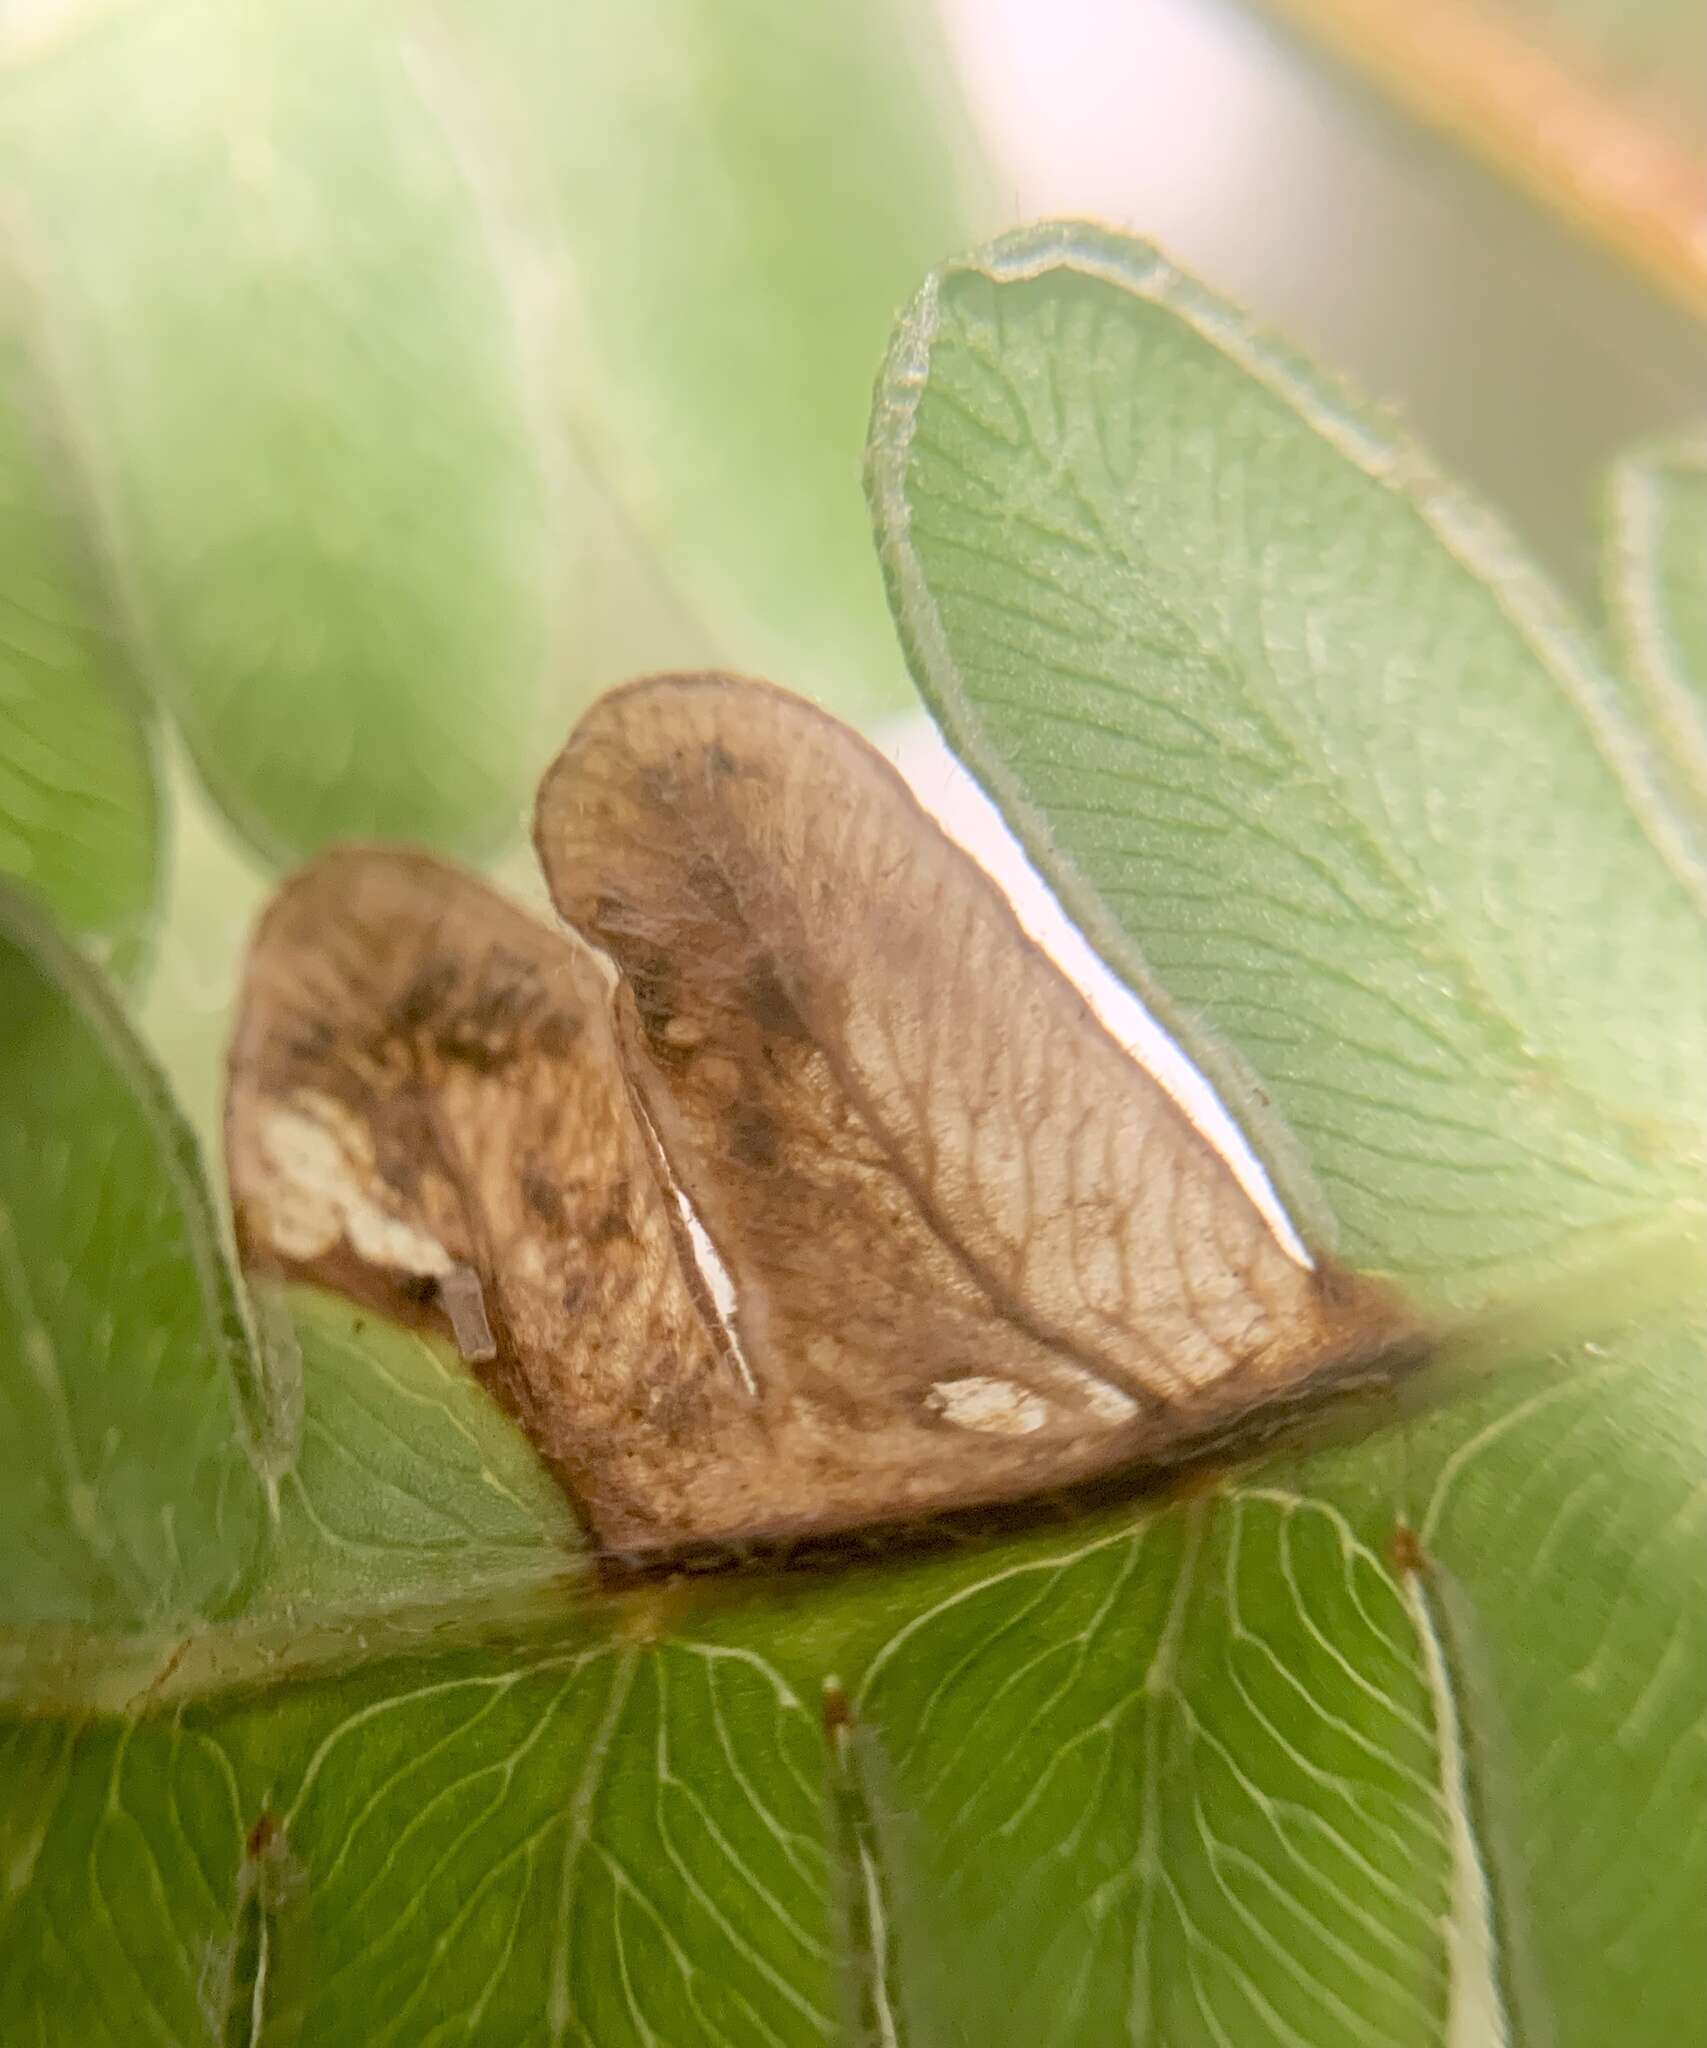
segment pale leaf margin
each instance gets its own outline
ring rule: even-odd
[[[1677,536],[1680,500],[1686,492],[1699,497],[1701,612],[1707,620],[1707,430],[1691,439],[1634,451],[1614,467],[1608,488],[1606,512],[1607,596],[1631,682],[1661,749],[1663,765],[1673,775],[1681,802],[1707,821],[1707,644],[1689,646],[1668,584],[1667,565],[1674,538],[1687,546],[1693,535]]]
[[[205,1325],[224,1364],[234,1431],[271,1500],[280,1480],[296,1461],[302,1387],[287,1380],[285,1368],[297,1363],[282,1347],[262,1341],[255,1306],[238,1280],[228,1247],[229,1233],[214,1204],[198,1141],[158,1068],[137,1037],[102,972],[72,947],[31,895],[0,882],[0,929],[83,1022],[149,1131],[183,1219]]]

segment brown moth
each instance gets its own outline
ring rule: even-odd
[[[407,1320],[444,1325],[554,1467],[605,1550],[637,1557],[813,1536],[1035,1496],[1123,1468],[1173,1464],[1351,1383],[1390,1380],[1419,1353],[1418,1325],[1379,1282],[1288,1255],[1224,1161],[1024,934],[995,884],[928,819],[889,764],[835,720],[771,686],[710,674],[653,678],[610,693],[584,716],[538,793],[535,845],[566,933],[547,928],[460,872],[408,851],[351,849],[327,854],[283,887],[254,936],[230,1066],[226,1138],[240,1249],[248,1265],[331,1285]]]

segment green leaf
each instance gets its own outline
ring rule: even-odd
[[[629,669],[713,662],[785,670],[855,711],[898,702],[905,691],[868,546],[857,482],[867,380],[894,311],[922,268],[966,237],[971,155],[934,38],[907,6],[803,11],[780,2],[439,6],[376,12],[323,0],[144,0],[15,62],[4,81],[0,164],[19,193],[11,252],[36,348],[76,429],[78,492],[113,564],[138,665],[176,716],[202,775],[237,828],[272,863],[288,862],[338,837],[408,838],[484,858],[515,839],[533,779],[579,703]]]
[[[1633,1231],[1671,1239],[1675,1283],[1698,1291],[1707,1005],[1702,875],[1570,623],[1504,541],[1392,433],[1139,245],[1071,226],[1021,234],[934,277],[901,325],[878,396],[869,484],[893,602],[918,680],[955,743],[1106,956],[1153,999],[1232,1099],[1309,1228],[1445,1305],[1514,1298],[1579,1255],[1615,1266]],[[1376,2004],[1366,1982],[1394,1935],[1361,1922],[1373,1878],[1317,1918],[1350,1953],[1307,1970],[1403,2039],[1609,2039],[1668,2040],[1707,1994],[1699,1839],[1707,1792],[1707,1643],[1694,1590],[1707,1457],[1700,1315],[1501,1371],[1422,1426],[1304,1467],[1293,1523],[1348,1527],[1372,1565],[1395,1522],[1419,1531],[1425,1568],[1400,1575],[1409,1678],[1374,1681],[1385,1711],[1419,1715],[1437,1759],[1436,1858],[1447,1889],[1436,2020]],[[1207,1743],[1228,1703],[1203,1673],[1187,1683],[1159,1784],[1194,1816],[1165,1835],[1160,1881],[1172,1900],[1162,2039],[1328,2038],[1278,2007],[1280,1924],[1228,1926],[1226,1831],[1211,1819],[1217,1770],[1238,1771],[1257,1813],[1294,1812],[1255,1768],[1261,1741]],[[1252,1610],[1271,1636],[1277,1680],[1352,1653],[1360,1630],[1306,1619],[1333,1574],[1294,1561]],[[1304,1904],[1286,1862],[1258,1855],[1256,1884]],[[1398,1862],[1426,1906],[1431,1859],[1414,1845]],[[1343,1722],[1366,1688],[1334,1684],[1328,1711]],[[1418,1956],[1386,1989],[1426,1993]],[[1334,1804],[1306,1795],[1301,1810],[1332,1832]],[[1391,1732],[1373,1750],[1391,1766],[1407,1753]]]
[[[280,1485],[280,1516],[267,1571],[249,1606],[251,1616],[366,1617],[419,1606],[479,1613],[485,1604],[558,1578],[572,1565],[583,1544],[564,1497],[521,1436],[462,1363],[437,1347],[312,1290],[298,1289],[277,1312],[290,1315],[302,1359],[305,1399],[300,1453]]]
[[[1502,1368],[1451,1403],[1341,1448],[1276,1459],[1196,1495],[1048,1520],[1028,1534],[799,1571],[622,1587],[602,1581],[521,1442],[447,1353],[316,1296],[292,1296],[305,1420],[247,1600],[206,1622],[117,1637],[97,1620],[53,1661],[15,1637],[0,1816],[0,2035],[13,2039],[807,2043],[1150,2042],[1170,2048],[1649,2044],[1687,2039],[1707,1998],[1707,1616],[1697,1595],[1707,1463],[1707,1324],[1699,1300]],[[1315,1178],[1358,1233],[1444,1303],[1481,1297],[1475,1229],[1508,1236],[1496,1273],[1547,1271],[1546,1204],[1563,1188],[1596,1233],[1669,1228],[1699,1195],[1698,931],[1685,852],[1632,772],[1585,656],[1527,579],[1485,572],[1461,507],[1442,548],[1438,489],[1338,402],[1299,409],[1296,376],[1183,286],[1146,298],[1139,258],[1102,239],[948,271],[901,334],[913,374],[887,389],[877,461],[891,573],[937,615],[963,691],[961,737],[994,783],[1017,787],[968,651],[1010,646],[992,688],[1044,717],[1094,667],[1095,734],[1061,740],[1106,825],[1074,901],[1133,956],[1170,876],[1276,877],[1275,954],[1201,920],[1206,1023],[1299,1123],[1294,1179]],[[1420,1055],[1368,995],[1414,946],[1430,964],[1400,988],[1458,1036],[1459,1063]],[[1338,1003],[1377,1024],[1339,1113],[1307,1120]],[[1014,815],[1059,881],[1066,773],[1040,751]],[[1619,921],[1587,929],[1569,863],[1608,860]],[[1142,492],[1091,498],[1103,448],[1152,451]],[[1487,1021],[1515,989],[1525,1031],[1567,1008],[1525,1055]],[[1362,1195],[1326,1163],[1357,1143],[1382,1157]],[[1145,752],[1118,731],[1129,699],[1165,770],[1122,779]],[[1573,986],[1601,941],[1629,990]],[[1450,1230],[1420,1204],[1428,1170],[1458,1191]],[[1490,791],[1484,754],[1522,744],[1526,763]],[[1007,435],[971,434],[995,392],[1012,404]],[[1187,863],[1169,837],[1219,800]],[[1283,600],[1294,579],[1322,616],[1313,634]],[[1488,1170],[1464,1166],[1459,1090]],[[1159,561],[1180,586],[1164,609],[1143,581]],[[1267,865],[1222,847],[1257,823]],[[1026,551],[1065,534],[1040,584]],[[1079,628],[1073,661],[1055,661],[1060,618]],[[1192,974],[1193,946],[1176,934],[1168,972]],[[1513,1230],[1505,1205],[1528,1188],[1535,1212]]]
[[[12,2037],[112,2039],[243,2040],[252,1997],[270,2038],[333,2041],[508,2040],[790,2042],[824,2039],[829,2005],[816,1718],[765,1665],[713,1643],[642,1650],[573,1630],[517,1653],[474,1650],[415,1660],[127,1731],[17,1725],[5,1750],[7,1778],[56,1795],[8,1818],[30,1885],[1,1905],[8,1955],[26,1959],[0,1990]],[[276,1817],[277,1837],[258,1859],[244,1845],[263,1813]],[[241,1971],[243,1946],[265,1955],[260,1997]],[[80,1954],[66,1954],[64,1929],[76,1929]]]
[[[1600,1361],[1582,1378],[1539,1367],[1496,1415],[1253,1479],[1222,1496],[1135,1519],[1127,1510],[988,1551],[809,1578],[537,1601],[515,1628],[487,1591],[487,1643],[373,1610],[362,1628],[249,1636],[241,1619],[158,1652],[159,1675],[133,1674],[130,1714],[18,1719],[8,1734],[6,1943],[22,1963],[0,1991],[10,2033],[53,2040],[119,2035],[123,2001],[143,1996],[175,2038],[211,2000],[225,2012],[244,1934],[272,1945],[261,2005],[270,2033],[322,2041],[415,2041],[442,2029],[499,2041],[564,2015],[563,2037],[600,2043],[825,2039],[846,1979],[869,1982],[876,2040],[1085,2042],[1131,2038],[1200,2042],[1418,2043],[1546,2037],[1523,1972],[1549,1971],[1563,2043],[1686,2038],[1704,1984],[1697,1925],[1707,1846],[1675,1822],[1704,1796],[1697,1608],[1639,1602],[1595,1557],[1597,1524],[1663,1531],[1644,1561],[1676,1585],[1700,1547],[1699,1445],[1677,1444],[1644,1475],[1658,1497],[1622,1489],[1598,1451],[1609,1417],[1644,1399],[1688,1397],[1701,1332],[1652,1355]],[[1524,1877],[1511,1956],[1489,1953],[1493,1851],[1466,1830],[1484,1823],[1482,1684],[1498,1694],[1541,1827],[1513,1835]],[[1397,1501],[1433,1544],[1478,1560],[1472,1683],[1443,1670],[1443,1642],[1463,1657],[1462,1591],[1440,1565],[1421,1583],[1394,1572],[1386,1548]],[[838,1771],[817,1721],[828,1672],[852,1695],[856,1755]],[[1561,1539],[1536,1554],[1527,1507],[1538,1482],[1569,1502]],[[1558,1734],[1561,1683],[1596,1766],[1585,1779]],[[243,1840],[265,1813],[279,1829],[268,1872],[252,1871]],[[1538,1654],[1536,1615],[1559,1608],[1568,1670]],[[441,1560],[447,1611],[464,1585],[450,1551]],[[833,1906],[853,1893],[868,1903],[863,1930]],[[1639,1989],[1646,2033],[1623,2025]]]
[[[72,954],[21,896],[0,890],[0,1619],[6,1626],[80,1623],[110,1629],[216,1613],[240,1597],[257,1558],[265,1517],[260,1477],[267,1402],[191,1141],[96,973]]]
[[[970,1583],[924,1610],[876,1656],[859,1705],[887,1735],[892,1790],[922,1844],[924,1927],[910,1930],[958,1991],[964,2037],[1064,2041],[1203,2039],[1215,2013],[1230,2040],[1282,2039],[1285,2025],[1312,2042],[1432,2038],[1446,2003],[1447,1844],[1440,1814],[1430,1710],[1404,1606],[1379,1559],[1340,1516],[1288,1492],[1252,1493],[1225,1505],[1192,1507]],[[942,1712],[943,1673],[982,1713]],[[1403,1880],[1371,1888],[1384,1867]]]
[[[1707,817],[1707,440],[1696,440],[1631,455],[1614,473],[1611,492],[1609,591],[1628,666],[1682,801]]]
[[[493,196],[511,266],[522,267],[545,414],[572,477],[569,655],[579,696],[637,670],[710,664],[783,674],[855,717],[906,699],[857,486],[871,371],[897,308],[924,268],[966,240],[977,162],[929,14],[898,0],[806,9],[784,0],[576,0],[436,0],[414,30],[433,97]]]
[[[1610,1231],[1666,1224],[1679,1202],[1701,1203],[1700,1134],[1707,1125],[1707,874],[1637,769],[1636,750],[1563,610],[1477,510],[1433,477],[1395,435],[1136,244],[1069,227],[1024,234],[935,279],[903,322],[880,391],[870,484],[895,609],[922,691],[1096,946],[1145,994],[1229,1099],[1297,1215],[1356,1264],[1391,1267],[1437,1303],[1483,1302],[1600,1254]]]
[[[102,20],[6,79],[4,163],[20,198],[15,243],[41,355],[52,362],[146,674],[175,712],[200,769],[235,824],[268,859],[285,862],[341,835],[405,836],[480,855],[514,836],[537,763],[537,701],[545,652],[543,485],[522,389],[513,310],[502,295],[478,202],[396,39],[376,34],[368,9],[163,0]]]
[[[1703,1396],[1707,1319],[1700,1311],[1514,1370],[1479,1401],[1444,1416],[1405,1452],[1431,1474],[1412,1478],[1415,1526],[1436,1569],[1417,1589],[1423,1645],[1455,1703],[1466,1788],[1464,1819],[1480,1849],[1489,1895],[1494,1966],[1518,2040],[1590,2044],[1617,2039],[1660,2044],[1686,2035],[1707,1994],[1707,1840],[1699,1823],[1707,1808],[1707,1611],[1698,1597],[1699,1559],[1707,1528],[1707,1402]]]
[[[154,917],[159,884],[161,820],[151,735],[119,655],[90,565],[79,558],[69,514],[46,459],[47,431],[12,337],[0,329],[0,871],[32,890],[91,953],[124,975],[139,967]]]

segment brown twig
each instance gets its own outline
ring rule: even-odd
[[[1592,235],[1690,310],[1707,318],[1707,156],[1620,100],[1590,77],[1472,0],[1265,0],[1271,10],[1362,73],[1417,121],[1451,138],[1578,230]]]

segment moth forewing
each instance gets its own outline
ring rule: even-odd
[[[654,678],[608,694],[585,716],[542,784],[534,836],[552,895],[567,922],[610,955],[637,998],[630,1072],[735,1282],[738,1318],[760,1383],[795,1406],[849,1419],[897,1488],[933,1483],[942,1495],[1068,1478],[1118,1457],[1161,1453],[1351,1361],[1374,1359],[1415,1331],[1411,1318],[1380,1285],[1290,1256],[1222,1160],[1159,1084],[1132,1061],[1023,931],[994,883],[928,819],[889,764],[844,727],[786,692],[716,674]],[[998,1382],[1011,1396],[957,1394],[960,1381]]]
[[[942,836],[887,764],[852,733],[785,692],[722,675],[658,677],[609,694],[587,713],[541,784],[535,843],[566,932],[535,920],[469,876],[421,854],[382,848],[333,851],[284,885],[253,938],[230,1065],[226,1139],[239,1245],[248,1263],[320,1283],[445,1331],[531,1434],[606,1549],[642,1556],[813,1536],[1026,1498],[1256,1432],[1343,1383],[1397,1370],[1417,1335],[1408,1313],[1376,1282],[1288,1255],[1214,1148],[1105,1032],[974,862]],[[689,1241],[688,1218],[704,1229],[731,1294],[725,1325]]]

